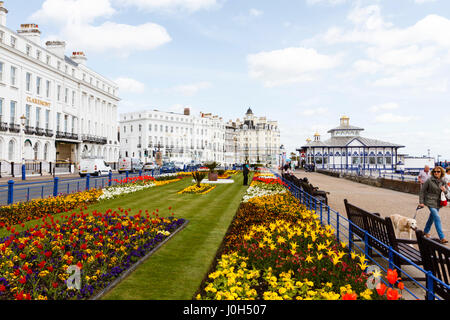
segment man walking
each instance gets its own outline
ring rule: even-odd
[[[244,180],[243,185],[246,186],[248,185],[248,179],[249,169],[248,164],[244,164],[243,170]]]
[[[421,187],[422,189],[423,184],[431,177],[430,170],[430,168],[427,164],[424,168],[424,170],[420,172],[418,178]]]

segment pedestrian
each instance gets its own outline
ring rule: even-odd
[[[431,177],[430,172],[430,168],[427,164],[424,168],[424,170],[420,172],[418,178],[421,188],[427,180]]]
[[[442,244],[448,243],[442,230],[441,218],[439,214],[439,211],[441,207],[441,195],[443,191],[446,195],[449,192],[443,178],[445,174],[444,168],[438,166],[433,169],[431,177],[424,183],[420,191],[419,202],[419,207],[423,208],[423,207],[427,206],[430,211],[430,215],[425,227],[424,230],[425,237],[430,238],[430,232],[432,224],[434,223],[437,232],[441,243]]]
[[[290,167],[288,162],[286,162],[283,168],[284,172],[287,173],[288,173],[288,171]]]
[[[447,166],[446,171],[445,179],[444,179],[447,184],[448,187],[450,187],[450,167],[448,167]]]
[[[245,164],[244,165],[243,170],[244,180],[243,185],[246,186],[248,185],[248,181],[249,167],[247,163]]]

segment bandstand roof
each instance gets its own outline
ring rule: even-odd
[[[374,139],[367,138],[359,136],[357,137],[333,137],[325,141],[312,141],[306,145],[301,148],[320,147],[341,147],[343,148],[349,146],[352,142],[356,140],[360,142],[364,147],[386,147],[401,148],[406,147],[398,144],[397,144]]]

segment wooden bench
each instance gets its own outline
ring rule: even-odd
[[[371,213],[349,203],[347,199],[344,200],[348,219],[351,223],[350,224],[349,231],[351,235],[356,234],[363,240],[365,240],[365,234],[362,230],[367,231],[368,235],[370,235],[367,240],[369,248],[366,250],[371,256],[372,252],[371,249],[374,248],[382,255],[389,258],[390,253],[389,247],[409,260],[416,265],[422,265],[422,258],[419,250],[416,249],[413,245],[417,244],[417,240],[403,239],[397,237],[391,220],[389,217],[383,218],[377,213]],[[394,253],[393,256],[393,262],[399,269],[403,265],[408,265],[411,263]],[[415,278],[418,280],[425,279],[423,278]],[[352,226],[352,224],[359,227],[359,228]]]
[[[448,285],[450,284],[450,248],[439,243],[431,239],[427,239],[424,235],[423,231],[419,230],[416,230],[416,235],[418,242],[420,252],[423,259],[423,266],[426,271],[431,271],[436,278]],[[450,290],[437,281],[433,281],[433,285],[434,293],[446,300],[450,300]],[[434,297],[430,297],[427,294],[427,299],[434,299]],[[427,278],[427,289],[429,284]]]
[[[327,196],[329,193],[325,191],[319,189],[303,179],[300,179],[293,175],[284,173],[283,178],[289,181],[313,197],[322,202],[326,205],[328,205],[328,196]]]

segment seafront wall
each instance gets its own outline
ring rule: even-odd
[[[324,170],[317,170],[316,172],[327,175],[339,178],[342,178],[356,182],[387,189],[418,195],[420,190],[420,184],[416,182],[412,181],[405,181],[389,179],[351,175],[346,173],[342,173],[332,172]]]

